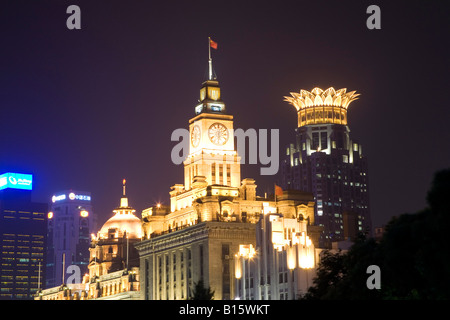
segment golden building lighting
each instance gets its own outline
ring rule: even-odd
[[[235,256],[235,278],[239,280],[242,276],[242,269],[243,259],[253,259],[256,255],[256,251],[252,244],[248,244],[250,245],[239,245],[239,251]]]
[[[317,87],[310,92],[302,89],[299,93],[291,92],[291,97],[285,96],[283,101],[286,101],[293,105],[297,110],[298,114],[298,127],[311,124],[331,123],[347,125],[347,110],[350,103],[358,98],[360,94],[356,94],[356,91],[347,92],[346,88],[336,90],[332,87],[325,90]]]
[[[89,216],[89,212],[85,210],[81,210],[80,212],[80,216],[83,217],[88,217]]]
[[[237,279],[241,279],[242,275],[242,267],[240,259],[238,254],[236,254],[235,257],[234,261],[235,263],[235,278]]]
[[[287,263],[288,269],[292,270],[295,269],[296,265],[296,247],[294,246],[288,246],[286,247],[286,251]]]
[[[256,253],[255,249],[252,244],[248,244],[250,245],[240,245],[239,248],[239,255],[246,258],[247,259],[252,259],[255,255]]]
[[[311,240],[306,234],[306,232],[302,232],[300,236],[298,237],[299,241],[298,246],[298,261],[300,268],[305,269],[310,269],[314,267],[315,265],[315,256],[314,245]]]

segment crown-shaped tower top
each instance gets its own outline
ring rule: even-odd
[[[347,110],[350,103],[358,98],[360,94],[356,94],[356,91],[347,92],[346,88],[336,90],[332,87],[325,90],[316,87],[310,91],[304,90],[300,90],[301,93],[291,92],[291,97],[284,96],[284,101],[286,101],[293,105],[297,110],[298,114],[298,127],[311,124],[323,124],[330,123],[347,125]]]

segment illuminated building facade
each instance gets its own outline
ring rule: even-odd
[[[235,149],[233,125],[233,116],[228,114],[222,98],[219,83],[212,75],[210,62],[210,77],[201,85],[199,102],[195,108],[195,115],[189,122],[189,131],[190,135],[189,152],[184,162],[184,184],[177,184],[172,187],[170,193],[170,206],[157,206],[146,209],[142,212],[143,242],[136,244],[140,257],[141,286],[142,300],[185,299],[189,298],[196,283],[200,280],[213,291],[215,300],[235,299],[236,291],[234,253],[239,251],[241,245],[256,245],[256,225],[263,213],[265,203],[287,212],[291,215],[298,210],[294,201],[270,202],[257,196],[255,180],[248,178],[241,180],[240,158]]]
[[[129,206],[125,191],[125,179],[124,181],[124,189],[122,198],[120,200],[120,206],[113,210],[114,216],[105,222],[97,234],[92,236],[92,240],[89,250],[90,254],[89,271],[89,278],[93,278],[105,275],[116,271],[139,266],[139,258],[136,250],[133,245],[141,240],[141,220],[134,214],[136,210]]]
[[[92,208],[91,201],[91,195],[89,192],[69,190],[59,192],[52,196],[50,210],[48,214],[48,239],[47,252],[46,275],[46,288],[56,287],[63,284],[63,265],[66,270],[69,265],[75,265],[79,267],[82,274],[86,273],[89,260],[89,255],[90,235],[95,229],[95,219]],[[68,275],[64,270],[64,283],[66,282]]]
[[[35,296],[35,300],[139,300],[140,296],[139,285],[139,267],[134,267],[129,270],[121,270],[109,273],[96,278],[95,282],[90,282],[89,277],[84,277],[82,283],[67,284],[43,290]],[[93,295],[89,295],[90,291],[95,293]]]
[[[282,181],[282,187],[290,189],[297,189],[314,193],[316,205],[315,212],[316,223],[324,227],[324,232],[320,240],[321,247],[330,247],[332,242],[341,241],[359,231],[371,235],[371,223],[369,207],[369,187],[367,158],[363,155],[361,144],[350,137],[350,130],[347,124],[347,112],[349,104],[358,98],[359,94],[342,89],[336,90],[331,87],[325,90],[316,87],[310,92],[302,89],[299,93],[292,92],[290,97],[284,99],[296,108],[298,115],[298,128],[296,128],[296,140],[286,148],[285,158],[281,165]]]
[[[0,175],[0,292],[0,300],[32,299],[32,295],[42,286],[45,279],[45,256],[47,227],[46,218],[48,207],[47,203],[37,203],[32,201],[31,197],[32,187],[32,174],[7,173]]]
[[[256,247],[241,245],[235,256],[236,299],[244,300],[287,300],[297,299],[305,293],[312,282],[321,249],[315,249],[314,243],[318,243],[319,231],[320,227],[314,227],[314,203],[312,194],[292,195],[293,191],[283,193],[280,202],[296,200],[298,209],[296,215],[291,214],[292,218],[286,218],[268,203],[265,203],[264,212],[256,227]],[[313,235],[316,239],[311,239],[308,234]],[[315,228],[315,232],[310,232]]]
[[[123,185],[123,195],[120,200],[120,206],[113,210],[114,215],[106,221],[96,235],[92,234],[92,241],[86,250],[89,254],[89,263],[88,267],[89,273],[84,274],[80,283],[65,283],[59,286],[43,290],[35,296],[35,300],[135,300],[140,299],[140,284],[139,257],[134,245],[141,240],[141,220],[134,215],[135,210],[129,206],[125,188],[125,179]]]

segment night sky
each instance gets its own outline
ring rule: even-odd
[[[280,154],[293,139],[297,120],[295,108],[282,100],[291,92],[317,87],[356,90],[362,96],[349,107],[348,120],[352,138],[360,142],[369,162],[371,214],[374,227],[384,224],[393,216],[408,212],[413,213],[427,206],[425,198],[434,173],[450,165],[449,95],[449,1],[329,1],[177,1],[2,1],[0,8],[0,173],[10,171],[34,174],[33,200],[47,203],[55,192],[68,189],[90,191],[100,226],[112,215],[111,210],[119,205],[123,178],[127,179],[127,191],[130,203],[140,216],[141,210],[158,202],[169,204],[170,185],[184,183],[183,166],[172,164],[170,154],[176,143],[171,141],[171,132],[178,128],[188,128],[188,120],[193,117],[201,84],[207,77],[208,36],[218,43],[218,50],[213,52],[213,63],[228,112],[234,115],[234,128],[280,129]],[[242,165],[242,178],[251,177],[256,179],[258,196],[273,192],[278,176],[259,176],[260,165]],[[66,28],[67,8],[71,3],[81,7],[81,30],[70,30]],[[375,3],[381,7],[381,30],[368,30],[366,7]]]

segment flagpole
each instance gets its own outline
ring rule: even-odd
[[[212,38],[208,37],[208,42],[209,56],[209,60],[211,60],[211,49],[210,51],[211,45],[211,39]]]
[[[211,40],[209,36],[208,38],[209,60],[209,80],[212,80],[212,66],[211,49]]]

